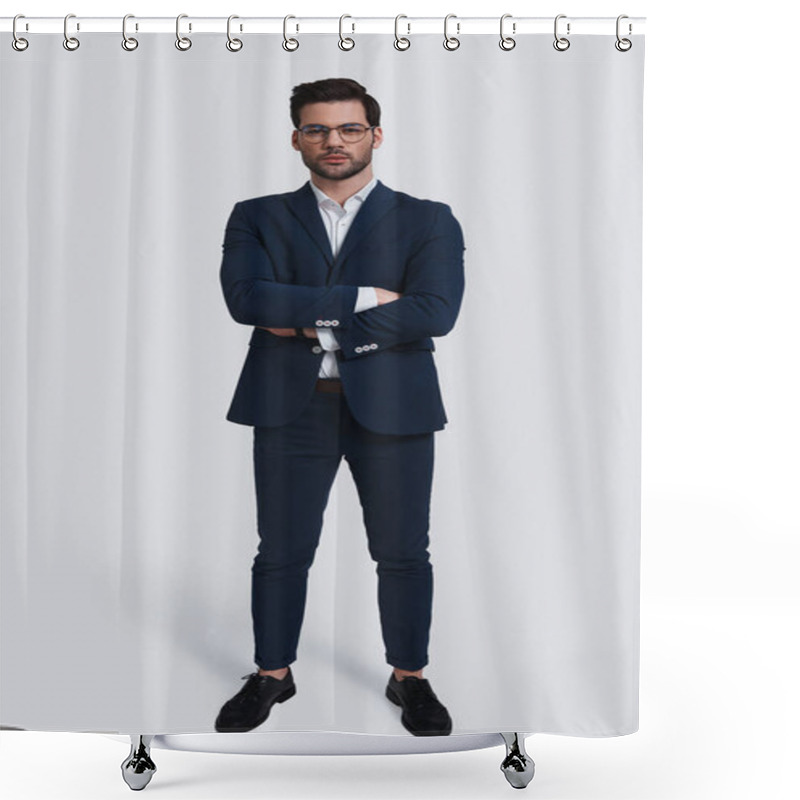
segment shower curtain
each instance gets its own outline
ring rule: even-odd
[[[115,33],[85,33],[71,52],[60,34],[37,34],[23,52],[2,46],[2,274],[1,278],[2,598],[0,709],[3,725],[36,730],[174,733],[213,733],[216,713],[255,667],[251,574],[259,541],[254,455],[257,434],[281,437],[280,427],[306,410],[314,384],[304,364],[338,363],[344,403],[362,428],[381,441],[430,434],[432,473],[428,534],[433,590],[425,677],[452,716],[452,735],[509,730],[601,737],[633,733],[638,725],[641,355],[641,233],[643,36],[627,52],[617,48],[613,29],[605,35],[576,36],[562,52],[545,33],[518,37],[513,49],[502,49],[496,35],[465,36],[452,51],[438,34],[417,34],[406,49],[395,48],[390,34],[358,34],[350,51],[339,48],[337,33],[298,36],[299,48],[286,50],[280,33],[241,36],[243,47],[230,51],[224,33],[198,35],[181,51],[170,33],[149,33],[129,52]],[[366,525],[381,525],[364,512],[350,462],[343,458],[334,477],[308,582],[294,675],[297,696],[274,708],[260,730],[409,735],[383,691],[391,671]],[[339,245],[344,256],[325,259],[312,172],[293,145],[289,101],[294,86],[331,78],[356,80],[380,104],[382,144],[369,152],[375,182]],[[249,259],[270,259],[273,285],[308,286],[308,294],[251,295],[251,315],[234,316],[225,296],[223,259],[230,257],[244,215],[251,226]],[[403,296],[392,304],[356,307],[361,286],[382,287]],[[233,410],[246,358],[257,383],[248,412]],[[411,468],[382,489],[388,497],[422,476]],[[391,285],[393,268],[410,264],[418,271]],[[305,484],[288,476],[283,490],[304,497]],[[390,196],[403,211],[381,219]],[[278,334],[266,329],[317,329]]]

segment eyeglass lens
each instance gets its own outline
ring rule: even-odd
[[[300,129],[306,139],[313,142],[319,142],[326,138],[331,130],[337,130],[344,141],[351,142],[355,142],[362,139],[368,129],[367,127],[359,124],[345,124],[332,129],[326,126],[316,125],[307,125]]]

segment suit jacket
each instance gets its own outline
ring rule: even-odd
[[[442,429],[447,421],[432,353],[435,349],[432,337],[445,336],[456,322],[464,290],[464,244],[461,228],[447,204],[417,198],[391,189],[378,181],[358,212],[335,259],[309,181],[296,191],[247,199],[235,204],[225,230],[220,278],[227,307],[235,320],[243,325],[282,328],[323,328],[332,330],[341,347],[336,353],[343,391],[353,416],[365,427],[379,433],[408,435]],[[257,426],[280,426],[298,417],[312,397],[324,352],[317,338],[281,337],[255,326],[250,339],[249,350],[226,418],[232,422]],[[355,314],[354,309],[359,286],[375,286],[403,293],[399,300]]]

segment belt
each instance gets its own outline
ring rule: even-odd
[[[317,391],[333,393],[342,393],[342,386],[341,379],[335,378],[330,378],[328,379],[317,379],[316,386]]]

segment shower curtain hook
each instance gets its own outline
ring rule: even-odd
[[[178,15],[176,19],[176,40],[175,44],[176,48],[182,51],[187,51],[192,45],[191,38],[182,36],[180,32],[180,20],[183,18],[188,18],[187,14],[183,13]],[[191,32],[191,22],[189,25],[189,29]]]
[[[129,52],[135,50],[138,46],[138,40],[133,37],[129,37],[126,30],[126,26],[128,18],[134,18],[134,15],[130,14],[126,14],[123,18],[122,25],[122,35],[123,39],[121,44],[122,48]],[[138,24],[137,29],[138,31]]]
[[[407,15],[402,14],[395,16],[395,36],[394,47],[400,51],[408,50],[411,45],[410,39],[403,37],[399,37],[398,27],[399,21],[402,17],[407,19]],[[410,23],[407,22],[407,33],[410,34]]]
[[[554,30],[555,40],[553,44],[554,48],[561,52],[565,51],[569,48],[571,43],[567,38],[559,36],[558,29],[558,23],[560,19],[566,19],[568,15],[560,14],[555,17],[554,26]],[[570,24],[568,21],[567,26],[567,36],[570,32]]]
[[[457,37],[452,37],[448,35],[448,23],[449,19],[458,17],[456,14],[449,14],[445,16],[444,25],[444,40],[443,45],[447,50],[452,51],[457,50],[460,45],[460,41]],[[456,27],[456,34],[460,34],[460,22],[457,22]]]
[[[64,38],[63,47],[69,51],[74,51],[79,47],[80,43],[77,38],[69,36],[67,28],[68,24],[68,19],[76,17],[76,15],[72,13],[65,15],[64,22]],[[76,25],[76,29],[79,30],[79,25]]]
[[[631,49],[632,43],[630,39],[620,37],[620,23],[622,19],[628,19],[628,15],[619,15],[616,21],[616,39],[615,46],[618,51],[622,52],[626,52]],[[628,33],[632,34],[632,26],[629,22],[628,27]]]
[[[299,48],[299,42],[296,38],[287,38],[287,23],[289,19],[296,19],[295,15],[287,15],[284,17],[283,28],[283,40],[282,45],[283,49],[291,53]],[[299,25],[296,25],[296,31],[299,31]]]
[[[233,52],[237,52],[242,49],[243,43],[240,39],[231,37],[231,20],[240,18],[236,15],[229,15],[227,22],[227,39],[226,46],[229,51]]]
[[[516,43],[515,39],[513,37],[504,35],[504,20],[513,16],[510,14],[503,14],[500,20],[500,40],[499,45],[502,50],[507,51],[511,50],[515,47]],[[512,23],[512,33],[516,33],[515,23]]]
[[[21,18],[25,18],[23,14],[18,14],[13,18],[12,29],[12,33],[13,37],[12,42],[12,47],[19,52],[23,51],[28,48],[29,43],[27,39],[18,36],[17,29],[17,20]]]
[[[338,44],[339,48],[345,51],[348,51],[353,49],[355,45],[355,41],[349,37],[343,37],[343,20],[346,18],[353,18],[348,14],[343,14],[339,20],[339,40]],[[352,28],[351,33],[354,33],[356,24],[352,23]]]

